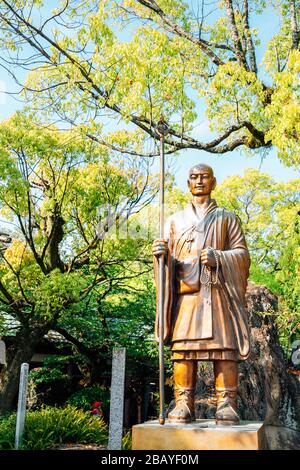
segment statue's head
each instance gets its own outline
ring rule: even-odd
[[[193,166],[189,171],[189,177],[187,181],[188,187],[190,191],[193,196],[201,196],[210,195],[211,191],[216,188],[216,179],[214,176],[213,169],[209,166],[205,164],[200,163],[200,164]]]

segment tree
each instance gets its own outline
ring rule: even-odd
[[[2,0],[0,4],[1,44],[2,50],[0,63],[19,84],[22,98],[28,103],[26,118],[18,115],[1,126],[0,197],[2,213],[17,227],[11,247],[2,251],[0,295],[4,311],[18,321],[14,347],[9,352],[9,366],[2,371],[4,410],[15,392],[18,363],[29,359],[34,346],[50,327],[59,329],[92,363],[100,344],[104,349],[119,333],[113,329],[114,316],[129,310],[121,293],[128,295],[137,276],[150,269],[144,241],[118,240],[119,221],[125,211],[137,211],[152,198],[156,190],[145,161],[136,159],[138,155],[153,156],[158,154],[155,126],[162,112],[171,128],[166,141],[168,154],[191,148],[221,155],[236,148],[262,152],[276,146],[283,162],[288,165],[299,165],[299,0],[283,0],[276,2],[275,9],[280,19],[280,28],[265,46],[262,66],[257,63],[263,47],[259,45],[259,31],[252,24],[258,16],[263,18],[271,12],[264,0],[225,0],[215,4],[199,1],[195,12],[192,3],[175,0],[121,0],[117,1],[65,0],[50,14],[48,6],[40,0]],[[228,204],[242,219],[254,257],[268,271],[283,272],[286,267],[284,245],[291,235],[291,251],[294,244],[290,222],[295,219],[296,193],[291,182],[277,187],[267,176],[248,173],[242,181],[242,191],[233,179],[227,187]],[[209,142],[200,141],[196,132],[204,106],[212,134]],[[96,327],[89,339],[89,322],[102,326],[100,335]],[[108,237],[114,219],[117,237]],[[172,202],[185,198],[178,191]],[[137,315],[133,315],[132,324],[140,326]],[[58,132],[52,121],[66,131]],[[143,291],[148,285],[141,281]]]
[[[280,268],[276,274],[276,279],[282,287],[282,294],[284,301],[282,311],[279,318],[279,323],[280,331],[284,345],[289,352],[293,341],[299,339],[300,333],[300,247],[300,211],[298,207],[298,210],[290,220],[290,224],[287,242],[279,260],[279,266]]]
[[[93,348],[88,343],[86,332],[93,310],[93,320],[99,331],[97,341],[107,352],[114,338],[110,338],[103,306],[106,299],[115,289],[129,289],[134,279],[151,270],[151,263],[145,250],[149,239],[135,239],[121,234],[122,219],[126,221],[131,214],[140,210],[152,200],[157,191],[156,177],[149,177],[149,161],[115,161],[107,149],[70,131],[60,132],[54,127],[45,128],[34,124],[30,118],[19,113],[0,125],[0,210],[5,222],[11,226],[12,240],[9,246],[2,247],[0,262],[0,286],[1,324],[3,332],[14,329],[14,340],[7,352],[7,365],[1,370],[1,413],[11,408],[18,385],[18,371],[22,362],[29,362],[38,343],[50,329],[56,329],[83,352],[92,357]],[[85,334],[86,345],[81,339]]]
[[[241,220],[253,262],[254,268],[260,266],[263,271],[276,272],[279,268],[281,256],[284,252],[289,239],[293,220],[300,208],[299,203],[300,191],[299,193],[300,182],[297,178],[283,183],[277,182],[269,175],[253,169],[246,169],[243,175],[232,175],[216,187],[214,194],[219,204],[235,212]]]
[[[130,154],[157,155],[157,148],[149,149],[149,137],[157,139],[154,128],[162,111],[170,125],[170,133],[166,140],[169,152],[190,148],[221,154],[239,147],[261,150],[276,146],[283,162],[289,165],[299,165],[299,73],[300,61],[299,0],[277,0],[273,9],[266,1],[228,0],[213,3],[200,1],[195,4],[176,0],[123,0],[117,1],[79,0],[64,0],[51,14],[41,0],[15,1],[2,0],[0,10],[3,56],[1,63],[20,84],[21,79],[13,69],[18,66],[30,71],[26,83],[21,84],[26,100],[32,99],[35,107],[58,119],[81,127],[88,137],[112,149]],[[277,15],[281,26],[267,44],[260,45],[259,32],[255,25],[255,18],[268,19],[270,15]],[[205,143],[197,138],[197,121],[203,118],[201,111],[205,100],[206,112],[213,135],[213,139]],[[109,121],[113,124],[106,133],[104,125]],[[262,66],[258,61],[258,56],[264,51]]]

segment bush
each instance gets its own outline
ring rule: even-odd
[[[250,270],[250,280],[259,285],[264,285],[273,293],[277,295],[279,295],[282,293],[282,289],[280,284],[276,279],[274,273],[269,271],[261,266],[252,263]]]
[[[105,417],[108,419],[110,392],[103,387],[94,385],[96,386],[82,388],[73,394],[68,398],[67,403],[77,408],[82,409],[85,411],[92,411],[92,404],[97,401],[101,402],[101,407]]]
[[[22,445],[22,449],[31,450],[43,450],[52,448],[58,445],[72,443],[88,444],[92,443],[97,445],[106,444],[107,440],[107,427],[102,418],[92,416],[88,413],[78,409],[73,406],[69,406],[62,408],[45,407],[38,411],[27,412]],[[0,449],[10,449],[14,447],[14,437],[15,433],[16,413],[0,420]]]
[[[122,441],[122,450],[132,450],[132,434],[131,429],[123,434]]]
[[[49,406],[63,406],[67,398],[72,392],[72,380],[67,371],[67,367],[71,360],[71,356],[64,356],[54,355],[51,357],[44,358],[44,363],[42,367],[32,369],[29,373],[29,379],[30,389],[32,393],[31,408],[37,409],[41,407],[43,404]]]
[[[14,414],[8,415],[1,417],[0,418],[0,450],[10,450],[14,448],[15,442],[16,417],[16,416],[15,412]]]

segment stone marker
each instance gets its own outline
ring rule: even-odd
[[[0,364],[6,364],[6,346],[4,342],[5,341],[0,340]]]
[[[19,392],[18,399],[17,418],[16,425],[15,448],[18,450],[21,444],[24,427],[25,422],[26,406],[28,379],[29,364],[24,362],[21,366],[20,377]]]
[[[108,450],[121,450],[123,426],[124,391],[125,369],[125,356],[126,352],[125,348],[117,348],[113,349],[112,370],[111,387],[110,410],[109,438],[108,445]]]

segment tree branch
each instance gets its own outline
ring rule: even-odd
[[[247,45],[249,53],[250,64],[250,68],[256,75],[257,73],[257,68],[255,51],[252,36],[250,31],[249,22],[249,17],[248,0],[244,0],[244,25],[246,37]]]
[[[139,3],[157,14],[161,19],[165,27],[171,32],[177,34],[177,35],[186,39],[196,45],[211,59],[214,64],[218,66],[223,64],[223,62],[214,52],[209,46],[209,43],[199,38],[194,37],[185,30],[170,19],[165,13],[157,4],[154,0],[135,0]],[[220,45],[219,48],[225,48],[224,46]]]
[[[230,24],[232,40],[233,40],[234,48],[236,56],[240,65],[244,66],[247,71],[248,67],[247,63],[242,46],[240,38],[236,24],[234,11],[232,3],[232,0],[225,0],[227,16],[228,16]]]
[[[17,19],[36,35],[39,36],[53,47],[75,67],[80,73],[89,87],[84,87],[82,81],[77,81],[76,86],[83,92],[89,92],[95,101],[104,100],[100,105],[122,116],[124,114],[122,109],[116,104],[109,104],[108,100],[109,94],[95,83],[83,65],[42,31],[17,13],[7,1],[3,0],[6,6]],[[172,153],[178,150],[190,148],[207,151],[211,153],[222,154],[227,152],[242,145],[247,145],[247,136],[239,137],[234,141],[220,146],[218,145],[237,130],[242,129],[243,125],[234,125],[219,137],[207,143],[203,143],[189,136],[176,132],[173,128],[169,129],[169,134],[165,141],[166,145],[170,147],[166,149],[166,153]],[[200,46],[209,57],[213,54],[212,60],[218,65],[222,65],[222,63],[212,51],[208,48],[203,40],[196,39],[187,32],[170,20],[158,6],[154,0],[136,0],[141,4],[150,9],[161,17],[165,25],[172,27],[173,32]],[[234,50],[240,62],[248,69],[235,22],[235,18],[231,0],[226,0],[228,14],[231,20],[232,34],[235,46]],[[137,116],[132,113],[129,117],[130,121],[141,129],[154,139],[158,140],[159,138],[155,131],[155,123],[151,121],[145,116]],[[6,17],[4,21],[26,40],[33,47],[41,53],[50,61],[50,55],[43,50],[41,46],[32,41]],[[89,137],[117,151],[122,151],[125,149],[120,148],[88,134]],[[131,155],[135,155],[134,151],[129,150],[125,152]],[[58,62],[52,62],[52,65],[59,67]],[[157,153],[150,154],[144,156],[155,156]],[[69,79],[69,75],[65,71],[65,76]]]
[[[4,302],[8,305],[14,305],[15,303],[14,299],[7,289],[5,287],[1,281],[0,282],[0,292],[4,295],[7,300],[7,302]]]
[[[25,301],[28,305],[33,305],[33,303],[29,301],[29,300],[26,295],[22,285],[20,277],[20,273],[15,270],[12,265],[7,259],[4,254],[1,254],[1,255],[5,262],[8,266],[16,278],[22,296]],[[23,256],[25,251],[25,246],[24,248],[20,264],[21,266]]]
[[[90,349],[87,347],[85,345],[82,341],[80,341],[69,333],[67,330],[61,327],[55,327],[55,331],[62,335],[66,340],[70,342],[76,347],[78,351],[83,353],[84,355],[88,356],[90,353]]]
[[[299,48],[300,38],[300,32],[298,28],[297,19],[297,15],[296,11],[295,0],[290,0],[290,14],[291,20],[292,40],[292,49],[297,49]]]

